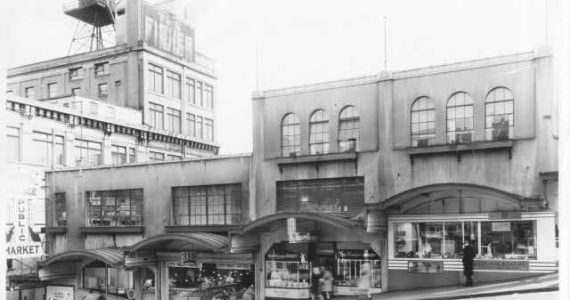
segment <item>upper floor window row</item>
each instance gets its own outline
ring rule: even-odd
[[[213,97],[214,90],[212,86],[200,81],[187,77],[186,78],[185,86],[186,90],[186,93],[185,97],[188,104],[192,104],[201,106],[210,109],[214,109],[214,102]]]
[[[514,115],[514,97],[512,93],[509,89],[502,87],[497,87],[490,91],[486,97],[485,102],[485,140],[491,141],[511,139],[513,137]],[[474,129],[474,102],[471,96],[465,92],[456,92],[447,100],[446,107],[446,132],[447,136],[446,141],[449,144],[460,144],[471,143],[473,139]],[[410,127],[411,131],[411,143],[412,147],[422,147],[435,144],[436,132],[436,108],[432,99],[424,96],[419,98],[412,104],[411,111]]]
[[[345,152],[356,151],[359,149],[360,129],[360,116],[358,110],[355,106],[350,105],[343,108],[339,114],[338,121],[338,152]],[[330,122],[329,117],[326,111],[322,109],[317,109],[311,115],[309,121],[309,155],[327,154],[330,150],[329,146],[330,142]],[[300,121],[296,114],[292,113],[288,113],[283,118],[281,124],[281,153],[283,157],[298,155],[301,150],[301,140]]]

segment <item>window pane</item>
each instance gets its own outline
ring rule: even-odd
[[[535,221],[499,221],[497,222],[481,222],[481,242],[483,257],[488,258],[513,259],[536,259],[537,248],[536,241],[536,230]]]

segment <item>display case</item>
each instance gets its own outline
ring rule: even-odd
[[[311,263],[306,260],[304,254],[296,252],[277,252],[273,251],[266,256],[265,269],[266,274],[265,293],[265,297],[304,299],[309,298],[309,291],[311,284]]]
[[[370,274],[371,288],[370,293],[381,293],[381,258],[373,250],[369,249],[370,250],[338,250],[335,254],[336,267],[335,294],[338,295],[357,295],[361,293],[360,289],[358,288],[360,280],[365,280],[362,276],[366,274]]]

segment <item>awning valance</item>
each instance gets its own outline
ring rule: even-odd
[[[211,233],[193,232],[191,233],[169,233],[157,235],[143,240],[131,246],[129,250],[132,252],[146,248],[152,247],[157,248],[166,248],[170,250],[188,250],[188,246],[193,250],[208,250],[214,252],[220,252],[229,249],[229,237]]]
[[[281,220],[285,220],[289,218],[293,218],[306,220],[310,220],[330,225],[343,230],[349,230],[362,229],[362,224],[359,222],[338,214],[330,213],[306,212],[301,212],[298,211],[294,212],[282,212],[262,217],[242,227],[241,234],[246,233],[263,227],[274,222]]]
[[[108,265],[115,267],[120,267],[124,266],[124,249],[110,248],[101,248],[97,249],[92,249],[74,250],[68,251],[51,256],[44,261],[40,263],[40,266],[44,267],[54,263],[60,261],[64,262],[68,260],[87,259],[91,259],[100,261]]]

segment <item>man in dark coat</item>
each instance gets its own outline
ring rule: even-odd
[[[476,254],[474,248],[473,248],[468,240],[466,240],[464,244],[463,252],[463,256],[462,260],[464,269],[464,276],[466,277],[466,281],[465,286],[472,286],[473,284],[472,278],[473,272],[473,261],[475,257]]]

